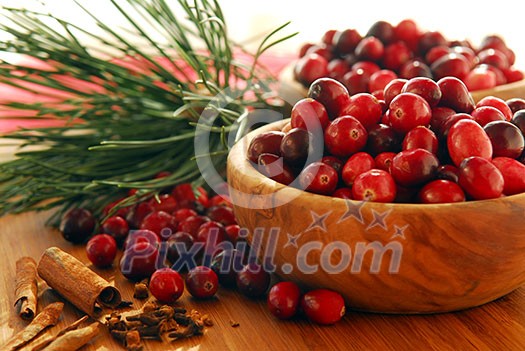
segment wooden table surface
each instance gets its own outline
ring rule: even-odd
[[[264,300],[251,300],[234,291],[221,288],[216,299],[208,301],[196,301],[185,293],[179,303],[187,308],[193,308],[210,315],[215,325],[207,329],[205,335],[183,340],[179,340],[170,345],[152,341],[146,341],[146,350],[373,350],[525,350],[525,288],[521,288],[495,302],[476,308],[461,312],[433,315],[384,315],[349,311],[341,322],[332,326],[316,326],[304,320],[279,321],[269,313]],[[46,213],[0,217],[1,244],[0,249],[0,265],[2,274],[0,281],[0,345],[15,332],[23,328],[25,324],[14,311],[14,281],[15,261],[22,256],[28,255],[38,260],[43,250],[50,246],[57,246],[71,253],[84,262],[89,263],[83,247],[68,244],[56,230],[45,227]],[[113,269],[96,271],[121,289],[125,299],[132,300],[132,285]],[[105,331],[81,350],[118,350],[123,348]],[[80,318],[82,314],[67,302],[59,325],[46,332],[55,334],[66,325]],[[39,310],[50,302],[61,299],[50,290],[45,290],[39,300]],[[239,327],[232,327],[231,322],[239,322]],[[135,307],[140,307],[140,303],[135,299]]]

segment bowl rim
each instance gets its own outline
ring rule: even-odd
[[[313,193],[309,192],[279,183],[259,172],[246,157],[246,151],[241,146],[249,144],[242,141],[249,141],[259,134],[268,131],[279,131],[290,119],[288,118],[271,123],[251,131],[240,139],[231,149],[228,156],[228,164],[244,176],[259,179],[264,188],[274,193],[281,191],[283,196],[289,195],[298,198],[301,196],[312,196],[312,198],[318,197],[320,201],[325,201],[330,200],[343,205],[348,202],[359,203],[364,202],[375,205],[409,210],[423,207],[426,209],[442,209],[451,207],[460,208],[466,206],[482,206],[488,204],[504,203],[513,202],[516,200],[525,200],[525,192],[517,194],[490,199],[478,200],[470,200],[461,202],[428,204],[422,203],[396,203],[372,202],[350,199],[344,199],[331,196]]]

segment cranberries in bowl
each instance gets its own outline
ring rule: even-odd
[[[328,288],[341,292],[350,307],[363,310],[396,313],[431,313],[458,310],[484,304],[508,293],[525,283],[525,237],[523,233],[525,206],[523,153],[516,158],[495,154],[494,150],[504,149],[508,152],[516,148],[523,150],[523,112],[515,109],[524,101],[517,99],[507,101],[491,97],[475,103],[463,83],[456,78],[445,77],[435,83],[441,93],[439,101],[430,104],[427,93],[398,91],[388,106],[379,99],[382,108],[379,120],[365,128],[360,120],[371,118],[372,108],[348,106],[350,99],[338,97],[342,106],[330,106],[331,111],[341,111],[330,116],[323,133],[326,145],[327,131],[340,118],[350,116],[362,124],[346,123],[328,138],[340,136],[353,147],[325,148],[321,158],[300,166],[290,165],[278,154],[273,156],[273,175],[263,174],[260,165],[246,158],[251,141],[270,131],[288,134],[294,119],[273,123],[253,131],[233,147],[228,157],[228,181],[237,219],[240,225],[251,230],[250,240],[258,240],[262,253],[275,250],[274,261],[277,273],[313,288]],[[475,110],[489,105],[502,113],[492,121],[476,118]],[[317,167],[319,178],[310,176],[315,192],[301,184],[302,171]],[[392,102],[401,96],[410,96],[408,105]],[[512,141],[498,134],[501,130],[511,130]],[[274,181],[280,170],[287,174],[286,181]],[[365,138],[364,146],[355,146],[358,138]],[[323,81],[323,88],[338,83]],[[264,233],[266,240],[253,233]],[[414,100],[421,108],[414,108]],[[423,102],[409,94],[419,96]],[[374,101],[370,98],[357,101]],[[331,188],[336,177],[337,185]],[[519,138],[516,128],[522,132]]]

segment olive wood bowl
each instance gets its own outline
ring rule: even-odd
[[[279,90],[280,96],[286,101],[292,105],[299,100],[307,96],[308,90],[300,83],[294,79],[293,73],[293,69],[295,65],[295,61],[293,61],[282,70],[279,76],[280,85]],[[525,98],[525,78],[523,80],[507,84],[497,86],[491,89],[479,90],[470,92],[475,102],[477,102],[487,96],[493,96],[498,97],[504,100],[507,100],[511,98]]]
[[[259,173],[246,158],[246,147],[255,135],[270,130],[280,130],[287,120],[264,126],[250,133],[233,146],[228,158],[227,173],[235,214],[240,225],[249,229],[248,241],[254,246],[255,232],[264,233],[260,242],[260,253],[275,251],[273,258],[276,268],[275,273],[285,280],[291,280],[309,288],[328,288],[342,293],[349,308],[384,313],[433,313],[460,310],[484,304],[503,296],[525,283],[525,193],[496,199],[449,204],[395,204],[352,201],[305,192],[276,182]],[[276,240],[270,241],[272,229]]]

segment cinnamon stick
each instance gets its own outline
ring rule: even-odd
[[[40,277],[46,281],[49,286],[78,308],[93,318],[97,319],[102,317],[105,308],[114,309],[121,303],[121,295],[118,289],[111,285],[104,279],[94,272],[73,256],[56,247],[51,247],[46,250],[42,256],[38,264],[37,270]]]
[[[90,317],[86,315],[68,326],[60,331],[57,335],[53,336],[51,335],[44,339],[39,341],[36,345],[29,345],[31,346],[28,350],[35,351],[40,351],[44,349],[55,340],[62,335],[70,331],[78,329],[79,326],[89,318]]]
[[[5,351],[11,351],[16,350],[30,341],[46,328],[50,326],[56,325],[61,314],[64,304],[60,302],[55,302],[45,307],[32,321],[32,322],[6,342],[3,346],[0,346],[0,350]]]
[[[35,315],[37,307],[38,286],[37,281],[36,261],[29,257],[21,257],[16,263],[15,292],[15,307],[18,307],[20,317],[26,320],[32,320]]]
[[[78,329],[68,331],[54,340],[49,345],[45,347],[42,351],[73,351],[78,349],[88,343],[92,339],[99,334],[99,322],[94,322],[88,326]]]

